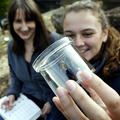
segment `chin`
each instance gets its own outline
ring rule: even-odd
[[[88,61],[90,61],[92,58],[88,56],[82,56]]]
[[[21,37],[24,41],[25,39],[25,41],[30,39],[30,37]]]

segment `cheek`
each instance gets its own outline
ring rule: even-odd
[[[86,44],[87,44],[88,47],[90,51],[89,50],[90,53],[89,54],[91,58],[92,58],[99,53],[102,43],[100,39],[96,38],[92,39],[89,39]]]
[[[21,26],[17,24],[13,24],[13,27],[15,31],[19,29],[20,27]]]
[[[34,23],[32,23],[28,25],[30,27],[28,28],[35,29],[36,28],[36,24]]]
[[[96,42],[94,38],[90,38],[86,40],[85,39],[85,43],[88,47],[92,48],[96,46]]]
[[[100,48],[102,44],[102,41],[101,36],[98,36],[91,38],[87,40],[87,44],[90,44],[88,45],[94,48]]]
[[[93,41],[91,45],[93,50],[96,54],[98,54],[101,48],[102,44],[102,40],[99,38],[97,38],[97,39]]]

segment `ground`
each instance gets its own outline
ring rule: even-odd
[[[0,46],[0,97],[4,96],[9,86],[9,71],[7,59],[7,44]],[[4,41],[1,40],[5,39],[3,38],[9,34],[7,33],[3,33],[5,34],[0,35],[0,43]]]

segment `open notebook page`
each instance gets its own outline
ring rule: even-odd
[[[14,104],[14,108],[12,110],[5,112],[5,110],[0,109],[0,115],[6,120],[36,120],[41,114],[41,109],[31,100],[24,95],[22,94],[20,94],[20,96]],[[0,106],[2,102],[3,101],[7,98],[6,96],[0,99]]]

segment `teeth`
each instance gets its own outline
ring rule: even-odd
[[[80,54],[81,53],[85,52],[85,50],[80,50]]]

